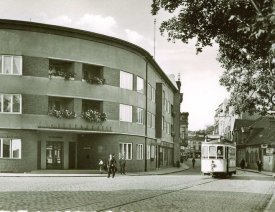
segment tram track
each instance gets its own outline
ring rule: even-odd
[[[195,187],[207,184],[220,180],[221,179],[212,179],[206,182],[203,182],[196,184],[185,186],[181,188],[177,189],[175,189],[174,188],[175,186],[179,186],[179,184],[176,184],[165,187],[165,190],[169,189],[170,187],[172,188],[175,190],[169,190],[159,194],[155,194],[150,196],[145,197],[136,199],[131,201],[129,201],[122,203],[116,204],[103,208],[96,210],[98,209],[92,210],[97,212],[108,211],[113,210],[117,208],[135,203],[141,202],[147,200],[155,198],[169,194],[174,193],[185,190]],[[79,204],[72,207],[60,208],[56,210],[58,211],[70,211],[77,208],[82,207],[92,206],[92,205],[100,203],[104,203],[106,201],[94,201],[96,202],[91,202],[87,203]],[[160,188],[156,190],[159,190],[163,188]]]

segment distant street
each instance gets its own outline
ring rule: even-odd
[[[1,177],[0,184],[1,189],[0,196],[0,210],[55,211],[164,211],[234,211],[263,211],[269,207],[269,203],[275,188],[274,178],[255,173],[240,171],[234,177],[227,179],[214,179],[208,176],[204,176],[200,174],[199,160],[196,160],[196,167],[182,172],[168,175],[148,176],[124,176],[118,175],[114,178],[107,178],[105,174],[101,177]],[[186,163],[190,165],[189,159]]]

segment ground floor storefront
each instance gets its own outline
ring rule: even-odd
[[[119,158],[123,155],[126,160],[126,171],[132,172],[147,171],[151,171],[160,168],[170,167],[174,165],[173,153],[175,144],[150,138],[146,138],[142,136],[138,136],[92,132],[91,133],[51,131],[43,130],[38,131],[26,130],[0,130],[0,172],[27,172],[35,170],[50,170],[57,169],[61,170],[72,169],[99,169],[99,160],[101,159],[106,163],[109,154],[114,154],[117,160],[117,164],[119,168]]]

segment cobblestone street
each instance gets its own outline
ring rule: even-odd
[[[9,211],[27,210],[28,211],[256,211],[264,211],[269,203],[275,188],[274,178],[255,173],[239,171],[237,175],[229,179],[216,179],[209,177],[200,175],[197,168],[175,174],[165,175],[139,176],[124,176],[118,175],[114,178],[107,178],[105,174],[100,177],[1,177],[0,210]]]

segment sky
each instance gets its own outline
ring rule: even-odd
[[[214,118],[215,110],[228,95],[225,88],[219,85],[219,78],[222,74],[223,70],[220,65],[216,60],[218,46],[208,47],[203,50],[203,52],[196,56],[195,42],[191,41],[188,45],[179,41],[175,42],[168,42],[166,36],[161,36],[158,29],[162,21],[174,15],[166,12],[162,11],[156,16],[151,16],[151,0],[56,0],[52,1],[46,0],[0,0],[0,19],[8,19],[21,20],[58,25],[90,31],[116,37],[133,43],[143,48],[151,54],[162,69],[168,75],[174,74],[177,80],[179,72],[182,84],[181,91],[183,94],[183,101],[181,107],[181,112],[189,112],[189,130],[194,130],[205,129],[205,127],[214,123]],[[156,31],[154,28],[154,17],[156,20]],[[154,40],[154,31],[155,31],[155,43]]]

